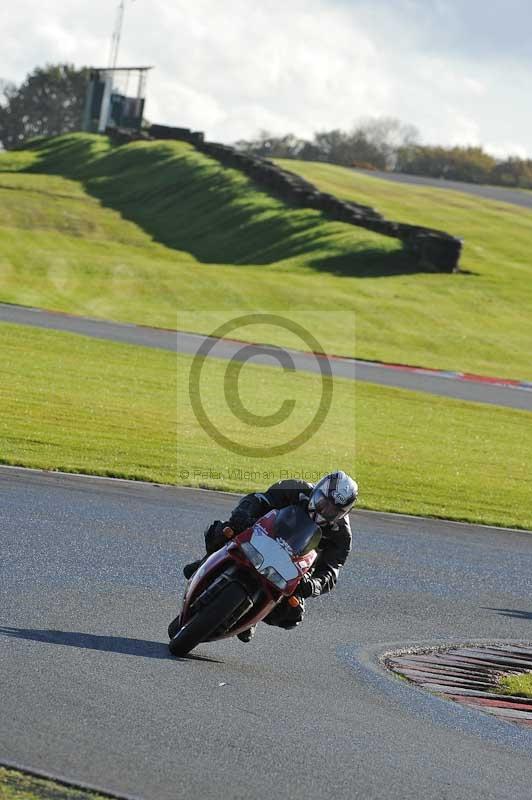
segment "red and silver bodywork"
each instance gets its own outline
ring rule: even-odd
[[[321,536],[320,530],[305,511],[296,506],[281,510],[272,510],[209,557],[195,573],[186,587],[180,621],[181,626],[185,625],[193,614],[196,602],[209,602],[209,595],[213,594],[212,603],[216,600],[216,586],[232,581],[238,581],[245,589],[249,602],[243,613],[223,630],[218,630],[206,640],[211,641],[236,635],[263,620],[283,598],[292,596],[302,578],[311,568],[317,557],[316,547]]]

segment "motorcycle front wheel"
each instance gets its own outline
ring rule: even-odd
[[[233,582],[226,585],[209,605],[203,607],[181,628],[171,640],[168,646],[171,653],[175,656],[181,657],[186,655],[199,644],[206,639],[218,628],[244,603],[248,600],[248,596],[244,589],[237,583]]]
[[[179,615],[173,619],[168,626],[168,636],[171,640],[176,634],[179,629],[180,625],[180,615]]]

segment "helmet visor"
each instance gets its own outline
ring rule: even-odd
[[[309,508],[322,518],[322,520],[328,523],[332,523],[346,515],[351,507],[352,503],[345,507],[339,506],[332,501],[322,490],[318,490],[313,495],[309,504]]]

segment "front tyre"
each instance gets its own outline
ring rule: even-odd
[[[233,582],[226,585],[211,603],[201,608],[176,634],[169,643],[169,650],[174,656],[181,657],[186,655],[199,644],[205,640],[231,616],[240,606],[248,601],[248,596],[244,589],[237,583]]]
[[[168,626],[168,636],[170,640],[175,636],[179,629],[180,625],[180,615],[179,615],[173,619]]]

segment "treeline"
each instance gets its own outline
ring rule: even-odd
[[[407,153],[399,153],[396,171],[417,175],[482,184],[490,184],[503,186],[532,189],[532,160],[515,157],[499,160],[487,153],[480,147],[457,147],[447,148],[435,146],[418,145]]]
[[[312,140],[301,139],[292,134],[276,137],[265,131],[261,131],[256,139],[251,141],[241,140],[234,145],[240,150],[250,154],[265,157],[288,158],[317,161],[323,161],[348,166],[358,165],[383,170],[395,169],[399,152],[410,150],[419,141],[419,134],[415,127],[392,118],[366,120],[358,125],[350,133],[337,129],[315,133]]]
[[[532,189],[532,160],[513,157],[498,159],[486,152],[480,147],[451,147],[421,145],[417,128],[392,118],[368,120],[359,124],[350,133],[337,129],[315,133],[311,140],[301,139],[292,134],[278,137],[262,130],[255,140],[239,140],[235,146],[243,152],[268,158],[283,158],[325,162],[346,166],[397,172],[442,179]]]

